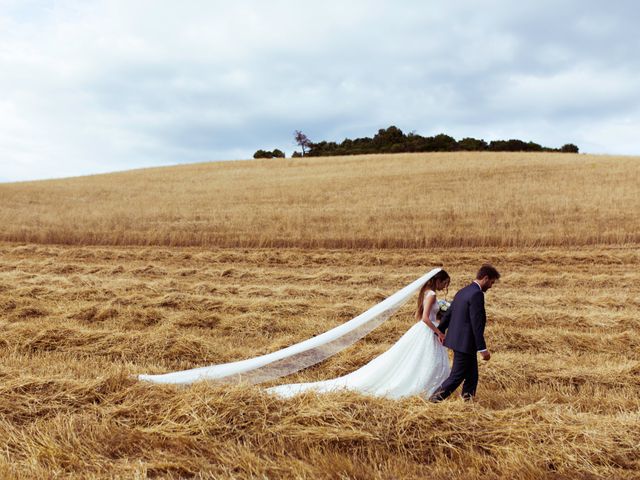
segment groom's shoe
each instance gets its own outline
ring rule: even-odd
[[[445,399],[441,396],[441,393],[443,392],[436,392],[430,397],[429,398],[429,402],[434,403],[439,403]]]

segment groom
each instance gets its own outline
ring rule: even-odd
[[[466,287],[457,292],[451,305],[444,314],[438,328],[443,334],[448,330],[443,344],[454,351],[453,365],[449,376],[430,398],[431,402],[439,402],[445,399],[464,381],[462,392],[462,398],[466,400],[472,400],[475,395],[478,379],[478,372],[477,353],[480,353],[485,361],[489,360],[491,356],[485,344],[484,333],[486,318],[484,303],[484,294],[500,277],[499,272],[492,266],[488,264],[483,264],[477,273],[476,280]]]

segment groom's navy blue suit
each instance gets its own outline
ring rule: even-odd
[[[474,282],[457,292],[450,307],[444,314],[438,328],[441,332],[446,333],[444,345],[454,351],[454,359],[450,375],[431,397],[435,400],[441,400],[447,398],[464,380],[462,395],[466,397],[474,396],[478,381],[478,373],[477,352],[486,349],[484,334],[486,319],[484,303],[484,293],[479,285]]]

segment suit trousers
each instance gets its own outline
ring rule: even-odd
[[[431,397],[435,401],[440,401],[445,399],[453,393],[462,382],[464,382],[462,390],[462,397],[466,399],[475,396],[478,380],[478,369],[477,354],[471,354],[458,351],[454,351],[454,356],[452,368],[449,376]]]

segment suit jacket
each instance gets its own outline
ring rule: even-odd
[[[444,333],[448,330],[445,338],[444,345],[452,350],[470,354],[474,354],[478,351],[486,349],[484,337],[484,332],[486,321],[486,314],[484,304],[484,293],[478,284],[474,282],[456,293],[449,309],[445,312],[439,325],[438,329]]]

